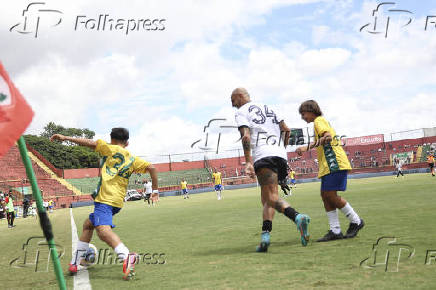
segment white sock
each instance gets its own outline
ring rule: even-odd
[[[76,265],[80,264],[81,257],[88,251],[89,247],[89,243],[85,242],[83,242],[79,240],[77,243],[77,247],[72,256],[71,264],[76,264]]]
[[[347,202],[345,206],[344,207],[340,209],[344,215],[348,218],[351,223],[361,224],[360,223],[360,218],[357,214],[353,209],[349,203]]]
[[[341,231],[341,229],[338,214],[337,210],[335,208],[335,210],[327,212],[326,213],[329,221],[330,229],[334,234],[339,234]]]
[[[127,258],[129,254],[129,251],[127,247],[122,243],[121,243],[117,246],[116,246],[114,250],[117,255],[118,258],[123,259],[123,260]]]

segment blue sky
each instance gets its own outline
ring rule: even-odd
[[[436,27],[424,32],[426,15],[436,15],[436,4],[431,1],[396,1],[395,8],[412,11],[413,22],[405,28],[399,28],[408,15],[392,16],[389,38],[359,30],[363,25],[372,21],[372,11],[380,1],[317,0],[249,1],[196,1],[192,0],[172,1],[131,1],[128,7],[116,1],[45,1],[48,8],[62,10],[63,23],[55,27],[42,27],[38,39],[8,31],[12,25],[21,21],[21,11],[29,1],[7,1],[0,3],[0,37],[11,45],[2,48],[1,60],[37,114],[28,132],[37,134],[50,121],[73,127],[86,127],[97,132],[97,136],[106,138],[111,127],[124,126],[131,130],[131,148],[136,154],[144,155],[193,151],[189,144],[203,136],[203,126],[212,118],[227,118],[232,125],[234,111],[230,105],[230,93],[236,87],[242,86],[247,88],[254,100],[267,103],[279,113],[291,127],[307,127],[297,114],[298,104],[309,98],[316,99],[338,132],[350,136],[358,136],[436,126],[434,117],[436,77],[432,75],[436,62]],[[117,32],[73,31],[72,26],[77,15],[97,16],[103,12],[115,18],[166,17],[166,29],[158,33],[136,31],[127,36]],[[235,133],[226,135],[226,139],[234,139]],[[236,144],[227,144],[225,148],[235,148]],[[385,10],[380,16],[380,21],[387,15]]]

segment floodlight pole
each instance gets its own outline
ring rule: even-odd
[[[55,274],[58,282],[59,288],[63,290],[66,289],[66,285],[61,265],[59,259],[55,243],[51,224],[46,211],[43,206],[43,202],[40,191],[38,187],[37,182],[27,150],[25,141],[23,137],[21,136],[18,141],[18,146],[24,165],[26,169],[26,173],[31,185],[33,197],[35,199],[38,211],[39,221],[50,250],[49,253],[53,261]]]

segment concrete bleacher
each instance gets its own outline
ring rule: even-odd
[[[20,153],[16,145],[14,145],[0,160],[0,190],[4,191],[8,191],[9,189],[13,189],[17,195],[23,195],[20,189],[31,186],[27,178],[26,170],[23,164]],[[34,172],[37,179],[38,185],[42,192],[44,198],[59,196],[69,196],[74,193],[56,180],[52,179],[50,175],[35,162],[31,161]]]
[[[175,187],[179,187],[181,181],[184,177],[190,186],[194,185],[208,183],[212,182],[211,176],[208,170],[204,168],[200,169],[186,170],[163,172],[158,172],[159,188]],[[76,187],[84,193],[92,193],[97,187],[99,181],[99,177],[88,177],[84,178],[68,179],[66,180]],[[130,177],[129,182],[128,189],[143,189],[143,180],[151,180],[150,174],[134,174]]]

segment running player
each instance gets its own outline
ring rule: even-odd
[[[187,183],[185,179],[184,178],[181,182],[181,187],[182,193],[184,197],[184,199],[190,198],[189,197],[189,196],[187,188]]]
[[[222,173],[216,170],[218,169],[214,168],[214,172],[213,172],[212,176],[214,180],[214,188],[217,195],[217,199],[220,200],[222,199],[222,189],[223,189],[221,177]]]
[[[433,153],[429,153],[429,155],[427,157],[427,162],[430,168],[430,173],[431,171],[432,176],[435,176],[435,160],[434,155]]]
[[[364,221],[360,218],[347,201],[337,194],[337,191],[345,191],[347,182],[347,171],[352,170],[346,154],[342,147],[340,142],[336,137],[335,131],[326,120],[322,116],[321,110],[316,102],[311,99],[302,103],[299,109],[302,119],[308,123],[314,122],[314,130],[315,142],[310,143],[308,147],[303,146],[298,148],[296,152],[301,156],[303,152],[316,147],[319,167],[319,171],[318,178],[321,178],[321,195],[330,225],[330,229],[325,236],[317,240],[317,242],[323,242],[340,239],[344,238],[341,229],[337,209],[340,209],[349,220],[350,224],[345,236],[345,238],[354,238],[364,226]]]
[[[113,248],[119,261],[123,261],[123,279],[128,280],[135,274],[134,268],[138,258],[137,253],[130,253],[128,249],[122,242],[118,236],[111,229],[115,227],[112,222],[113,216],[121,210],[126,193],[129,179],[132,173],[144,173],[149,172],[152,178],[153,192],[158,193],[158,183],[157,172],[153,165],[139,158],[132,155],[124,148],[128,146],[129,133],[127,129],[123,128],[113,128],[110,135],[111,141],[109,144],[102,140],[95,141],[90,139],[75,138],[58,134],[52,136],[51,141],[58,140],[63,141],[67,141],[91,148],[102,155],[104,163],[101,169],[101,176],[96,195],[94,205],[94,210],[85,221],[83,225],[83,230],[69,266],[69,271],[72,275],[77,273],[77,265],[80,264],[81,256],[87,252],[94,230],[96,231],[99,238]]]
[[[149,207],[151,206],[150,203],[151,195],[153,190],[152,189],[152,183],[147,180],[145,180],[144,187],[145,193],[144,202],[147,201]]]
[[[296,188],[295,172],[291,167],[289,174],[289,176],[291,184],[290,183],[291,187],[292,189],[293,187]]]
[[[251,102],[248,92],[243,88],[237,88],[232,93],[231,98],[232,106],[238,109],[235,116],[237,125],[241,135],[241,139],[246,163],[245,170],[247,175],[254,179],[256,175],[261,188],[261,201],[263,208],[263,221],[260,245],[256,249],[257,252],[267,252],[270,242],[270,233],[272,229],[272,221],[276,210],[282,213],[296,224],[299,232],[302,245],[306,246],[309,239],[308,226],[310,219],[306,214],[300,214],[278,195],[278,184],[286,186],[287,168],[288,170],[286,147],[288,145],[290,130],[282,119],[277,117],[273,111],[263,104]]]
[[[401,159],[397,158],[396,160],[396,164],[397,172],[396,178],[398,178],[401,173],[402,177],[404,177],[404,175],[402,171],[402,167],[404,163],[405,162]]]

